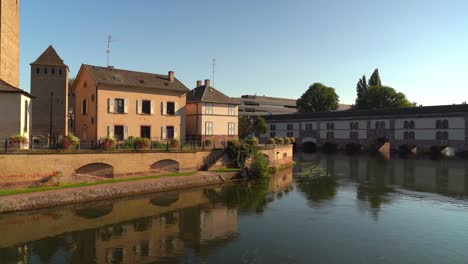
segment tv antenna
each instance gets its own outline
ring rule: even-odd
[[[217,59],[213,58],[212,65],[212,73],[213,87],[215,87],[215,66],[216,60]]]
[[[107,67],[111,66],[110,65],[110,57],[111,49],[112,37],[111,33],[109,33],[107,43]]]

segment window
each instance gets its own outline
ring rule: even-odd
[[[449,124],[448,120],[443,120],[442,123],[442,129],[448,129],[449,128]]]
[[[327,139],[334,139],[334,132],[327,132],[327,137],[326,135]]]
[[[213,114],[213,104],[211,103],[205,103],[205,114],[209,114],[209,115]]]
[[[115,99],[115,111],[113,112],[118,113],[124,113],[124,99]]]
[[[408,121],[404,121],[404,129],[408,129],[409,127],[409,122]]]
[[[287,133],[287,137],[294,137],[294,132],[290,132],[292,131],[288,132]]]
[[[235,105],[229,104],[228,107],[228,115],[233,116],[235,115]]]
[[[442,121],[441,120],[437,120],[436,123],[436,127],[437,129],[441,129],[442,127]]]
[[[440,131],[436,133],[436,139],[439,140],[448,140],[448,132],[442,132]]]
[[[335,128],[334,123],[327,123],[326,126],[327,126],[327,130],[334,130]]]
[[[59,69],[59,75],[62,75],[62,69]]]
[[[270,125],[270,130],[276,130],[276,125]]]
[[[140,137],[145,138],[149,138],[150,140],[151,136],[151,127],[149,126],[141,126],[140,133]]]
[[[166,114],[169,115],[175,115],[175,103],[173,102],[167,102]]]
[[[48,69],[46,68],[44,68],[44,73],[47,74],[48,73]]]
[[[167,139],[171,140],[175,138],[175,130],[174,126],[167,126],[166,131],[166,139]]]
[[[415,129],[415,122],[414,121],[410,121],[409,126],[410,129]]]
[[[142,113],[145,114],[151,114],[151,101],[147,100],[142,100]]]
[[[270,132],[270,137],[274,138],[275,136],[276,138],[276,132]]]
[[[135,247],[135,254],[145,257],[149,256],[150,246],[150,245],[149,241],[140,241]]]
[[[287,124],[287,130],[293,130],[294,128],[293,129],[293,124]]]
[[[385,129],[385,125],[386,126],[384,121],[377,121],[375,124],[375,128],[378,129]]]
[[[229,122],[228,125],[228,135],[233,135],[237,134],[235,132],[235,123]]]
[[[87,99],[86,101],[86,99],[82,101],[82,111],[81,111],[83,115],[86,115],[88,111]]]
[[[213,135],[213,122],[205,122],[205,135]]]
[[[94,102],[95,98],[94,94],[92,94],[91,99],[92,102]]]
[[[28,130],[28,107],[29,109],[28,105],[28,101],[26,100],[25,100],[24,111],[24,132],[27,132]]]
[[[36,68],[36,74],[39,74],[40,72],[40,68],[38,68],[40,67]]]
[[[124,138],[124,126],[122,126],[118,125],[120,126],[114,126],[114,138],[117,140],[123,140]]]
[[[52,73],[53,76],[55,73],[55,69],[53,67],[51,71]]]
[[[86,87],[87,89],[87,81],[84,81],[83,85],[85,89]]]

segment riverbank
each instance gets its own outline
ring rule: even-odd
[[[204,171],[199,172],[176,174],[161,175],[155,178],[134,179],[130,181],[94,183],[90,186],[73,186],[56,189],[52,189],[33,192],[10,195],[0,197],[0,213],[38,209],[95,201],[118,198],[140,194],[177,190],[208,185],[219,184],[236,180],[237,172],[216,172]]]

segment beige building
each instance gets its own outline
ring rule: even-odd
[[[20,11],[19,6],[19,1],[15,0],[2,0],[0,3],[0,114],[0,139],[1,141],[12,136],[21,135],[29,139],[30,135],[31,117],[31,100],[32,96],[28,93],[18,88],[19,84],[19,15]],[[27,144],[21,146],[26,148]]]
[[[239,102],[236,100],[227,96],[210,86],[210,80],[205,80],[203,86],[201,81],[197,81],[197,87],[188,93],[187,97],[186,116],[187,127],[186,128],[187,140],[205,141],[207,139],[211,139],[216,145],[220,141],[224,141],[238,138],[238,110]]]
[[[129,136],[150,138],[154,140],[164,140],[185,138],[185,110],[186,94],[189,90],[186,86],[176,79],[172,70],[165,75],[116,69],[112,67],[101,67],[89,65],[82,65],[76,78],[73,87],[75,98],[75,133],[83,142],[96,141],[107,136],[122,140],[126,140]]]
[[[33,107],[34,117],[32,121],[32,135],[36,138],[45,138],[45,139],[63,136],[68,134],[68,67],[59,56],[53,47],[49,46],[31,65],[31,92],[35,98]]]

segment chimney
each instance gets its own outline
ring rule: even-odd
[[[169,81],[172,82],[176,81],[175,80],[174,73],[173,71],[169,71],[168,73],[169,77]]]
[[[210,86],[211,82],[210,83],[210,79],[205,79],[205,86]]]
[[[196,85],[196,87],[202,86],[202,81],[201,80],[197,80]]]

